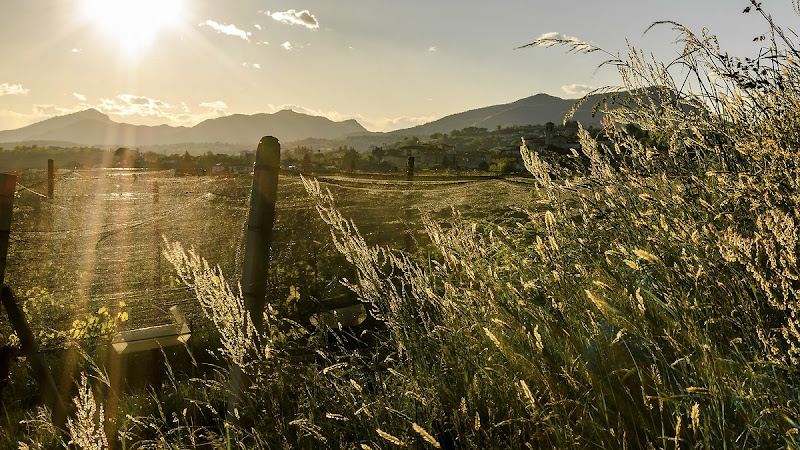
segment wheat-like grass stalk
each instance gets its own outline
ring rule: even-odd
[[[78,394],[73,400],[75,407],[75,418],[68,418],[67,429],[70,438],[69,443],[83,450],[103,450],[108,449],[108,440],[105,433],[104,427],[105,419],[103,406],[96,403],[92,390],[85,373],[82,372],[78,389]]]

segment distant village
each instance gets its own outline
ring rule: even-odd
[[[507,127],[500,127],[491,131],[485,128],[470,127],[448,133],[435,133],[426,140],[411,137],[390,145],[374,146],[364,152],[358,152],[353,147],[341,146],[335,149],[298,146],[287,152],[282,160],[285,169],[305,172],[361,171],[366,172],[398,172],[405,171],[411,157],[416,168],[428,171],[475,171],[505,173],[524,172],[525,167],[519,150],[523,137],[530,149],[537,151],[546,159],[559,159],[573,157],[581,150],[577,135],[578,125],[573,122],[562,126],[553,124]]]
[[[424,140],[417,137],[407,137],[391,144],[373,145],[359,151],[345,140],[342,146],[313,145],[303,142],[283,146],[281,168],[287,172],[322,173],[349,172],[405,172],[411,157],[417,170],[425,172],[492,172],[502,174],[524,172],[525,168],[519,149],[523,138],[531,150],[537,151],[544,160],[574,160],[580,153],[577,122],[555,125],[553,122],[541,125],[498,127],[493,130],[477,127],[469,127],[447,133],[434,133]],[[0,149],[0,163],[10,170],[36,168],[44,165],[49,158],[55,159],[59,168],[90,168],[99,167],[138,168],[156,170],[172,170],[178,175],[232,175],[252,173],[255,156],[255,150],[245,150],[229,144],[192,144],[190,148],[178,145],[157,149],[141,149],[121,148],[103,150],[91,147],[71,148],[58,148],[37,146],[17,147],[12,151]],[[597,130],[590,129],[591,134],[598,134]]]

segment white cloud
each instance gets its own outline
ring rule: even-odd
[[[212,109],[216,109],[227,110],[228,107],[226,103],[222,101],[218,100],[217,101],[209,102],[203,102],[199,104],[200,107]]]
[[[0,86],[0,96],[11,95],[17,95],[26,96],[30,93],[29,89],[25,88],[20,84],[14,84],[2,83]]]
[[[246,68],[261,69],[261,64],[259,63],[252,63],[244,62],[243,61],[242,66]]]
[[[274,12],[274,13],[267,11],[261,13],[265,14],[282,23],[305,26],[310,29],[315,29],[319,28],[319,23],[314,15],[307,10],[299,11],[299,12],[293,9],[282,12]]]
[[[81,53],[82,51],[82,49],[78,48],[72,48],[71,52],[74,53]]]
[[[199,107],[206,109],[210,113],[216,116],[222,116],[228,114],[228,106],[224,101],[216,100],[218,101],[200,103]]]
[[[72,95],[79,100],[85,102],[87,99],[88,98],[84,95],[77,93],[73,93]]]
[[[293,49],[292,44],[289,42],[287,41],[280,45],[285,49],[285,50],[290,51]]]
[[[431,46],[428,48],[428,52],[437,52],[438,50],[436,46]]]
[[[173,114],[173,107],[169,104],[160,100],[147,97],[128,94],[121,94],[113,98],[102,98],[95,108],[107,114],[120,117],[124,120],[132,117],[137,118],[164,119],[171,120]]]
[[[372,131],[380,131],[385,132],[408,128],[415,126],[420,125],[439,119],[439,117],[431,116],[424,117],[407,117],[385,118],[372,118],[374,119],[362,118],[358,121],[366,128]]]
[[[253,67],[257,69],[261,69],[261,64],[257,63],[255,63],[254,62]]]
[[[262,30],[262,26],[258,24],[255,24],[254,27],[259,30]]]
[[[47,118],[59,115],[63,115],[68,114],[79,111],[81,108],[65,108],[50,104],[34,104],[33,107],[33,113],[35,117],[40,118]]]
[[[250,41],[249,40],[250,33],[243,31],[233,24],[221,24],[210,19],[205,22],[200,24],[199,26],[207,26],[217,31],[217,32],[231,36],[238,37],[246,41]]]
[[[167,124],[175,126],[192,126],[205,120],[222,116],[228,114],[228,105],[221,100],[203,102],[199,104],[197,109],[193,110],[183,102],[178,105],[173,105],[167,102],[157,99],[129,94],[121,94],[113,98],[102,98],[99,104],[92,106],[96,109],[110,115],[116,120],[127,123],[142,125],[154,125]]]
[[[565,85],[561,86],[561,90],[566,94],[572,96],[582,96],[597,88],[593,86],[582,84],[571,84],[569,85]]]

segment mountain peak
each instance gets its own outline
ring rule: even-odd
[[[87,118],[98,120],[105,120],[110,121],[109,116],[93,108],[90,108],[85,110],[71,114],[71,116]]]

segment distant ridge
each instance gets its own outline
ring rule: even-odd
[[[265,135],[272,135],[285,142],[311,138],[335,139],[358,133],[369,133],[356,120],[335,122],[323,117],[313,116],[286,110],[272,114],[234,115],[207,120],[192,127],[174,127],[166,125],[152,126],[142,126],[115,122],[106,115],[94,109],[88,110],[49,119],[16,130],[0,131],[0,143],[39,141],[71,142],[77,145],[125,146],[129,147],[189,143],[216,142],[253,145]]]
[[[578,100],[574,99],[564,99],[546,94],[537,94],[509,103],[485,107],[450,115],[438,120],[417,126],[392,132],[391,134],[403,135],[428,136],[434,133],[445,133],[473,126],[492,130],[498,126],[506,126],[538,124],[543,124],[548,122],[561,123],[568,112]],[[598,112],[596,116],[592,117],[592,109],[595,104],[602,99],[603,95],[599,94],[590,97],[587,101],[583,103],[571,120],[576,120],[587,126],[593,125],[597,126],[601,123],[602,112]]]
[[[265,135],[272,135],[284,142],[294,142],[309,139],[334,140],[357,136],[370,140],[390,136],[394,137],[413,136],[424,138],[436,133],[448,133],[468,127],[493,129],[499,126],[542,124],[549,122],[560,123],[577,100],[560,98],[546,94],[538,94],[509,103],[484,107],[451,115],[419,126],[382,133],[370,132],[354,119],[337,122],[321,117],[285,110],[270,114],[264,113],[250,115],[238,114],[206,120],[192,127],[152,126],[139,126],[115,122],[102,112],[92,109],[49,119],[16,130],[0,131],[0,143],[16,143],[36,141],[65,142],[88,146],[147,146],[189,143],[218,143],[254,145]],[[579,107],[573,118],[586,126],[599,125],[602,117],[602,110],[592,117],[592,109],[604,96],[600,94],[591,97]]]

